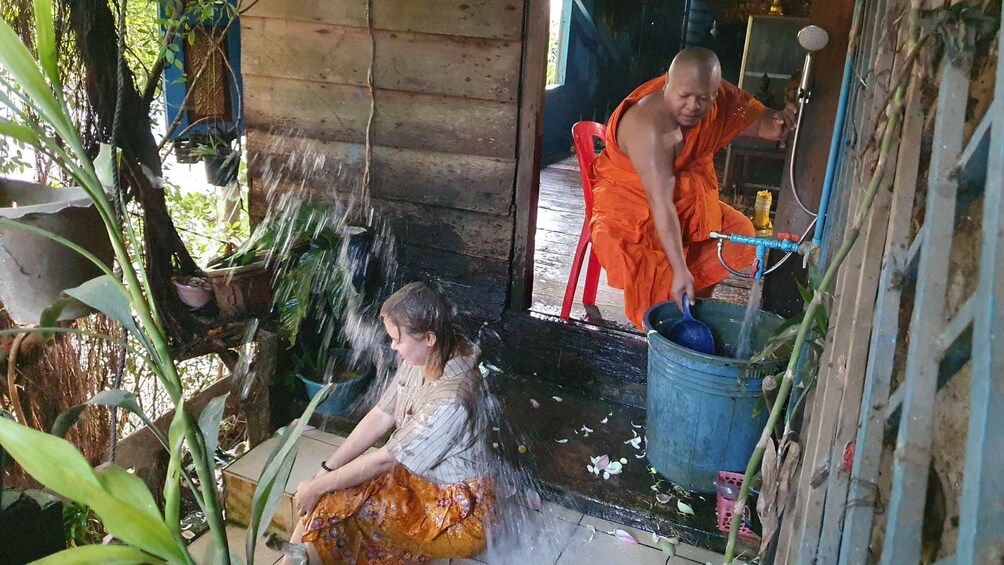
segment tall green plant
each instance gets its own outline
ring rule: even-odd
[[[191,488],[208,521],[214,542],[213,562],[231,563],[210,448],[216,445],[223,398],[214,399],[198,423],[185,411],[182,383],[148,284],[129,251],[140,248],[128,216],[120,227],[105,190],[110,185],[114,152],[107,146],[93,163],[88,156],[68,114],[56,63],[51,0],[34,0],[38,61],[7,23],[0,21],[0,102],[13,118],[0,120],[0,135],[29,146],[54,160],[88,194],[107,231],[121,275],[121,280],[100,259],[74,243],[44,230],[2,218],[0,225],[21,229],[52,239],[83,255],[100,268],[104,275],[66,293],[116,320],[140,343],[136,353],[159,378],[176,409],[167,439],[155,431],[155,435],[170,455],[169,472],[163,488],[165,507],[161,511],[144,482],[115,464],[95,471],[77,449],[58,435],[75,421],[84,407],[76,407],[59,419],[57,433],[50,435],[0,417],[0,444],[25,470],[46,487],[95,511],[110,533],[128,546],[83,546],[68,549],[42,562],[95,562],[194,563],[179,532],[180,491],[182,483]],[[301,425],[289,433],[260,482],[267,485],[284,484],[283,470],[294,456]],[[152,428],[133,396],[123,391],[111,390],[97,396],[88,403],[118,406],[134,411]],[[40,327],[5,331],[1,333],[46,332],[87,334],[118,343],[117,338],[73,329]],[[180,462],[186,445],[193,459],[201,488],[185,472]],[[266,496],[269,504],[256,505],[253,527],[260,528],[259,520],[273,512],[278,501]],[[320,394],[308,408],[307,416],[325,394]]]

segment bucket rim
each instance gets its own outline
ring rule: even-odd
[[[773,360],[754,362],[716,355],[705,354],[682,346],[668,339],[652,326],[649,321],[651,312],[657,308],[669,304],[676,305],[675,301],[667,300],[652,304],[645,311],[642,318],[642,322],[646,337],[650,344],[654,341],[661,346],[667,346],[673,351],[696,360],[704,362],[711,362],[728,367],[738,369],[747,373],[760,372],[771,374],[774,367],[780,367],[781,362]],[[773,313],[767,313],[777,317],[783,321],[781,317]]]

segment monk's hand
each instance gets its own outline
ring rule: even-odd
[[[797,108],[789,102],[784,110],[776,111],[770,111],[766,113],[760,123],[760,137],[767,140],[784,142],[795,125],[795,119],[797,115]]]
[[[297,510],[299,516],[308,516],[313,510],[320,498],[324,493],[322,487],[316,479],[308,479],[299,483],[295,492],[294,499],[294,504]]]
[[[694,278],[688,269],[680,269],[673,272],[673,277],[671,285],[671,294],[681,311],[683,311],[683,295],[687,296],[691,304],[696,303],[696,294],[694,286]]]

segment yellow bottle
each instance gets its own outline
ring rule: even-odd
[[[772,194],[769,190],[758,191],[754,209],[752,221],[757,237],[768,237],[773,235],[773,226],[770,217],[770,211],[772,203]]]

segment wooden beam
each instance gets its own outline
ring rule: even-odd
[[[512,239],[509,307],[514,310],[523,310],[529,307],[532,289],[534,237],[539,193],[544,100],[548,46],[549,0],[525,0],[524,11],[527,16],[524,23],[523,44],[520,79],[516,178],[514,188],[515,219]]]
[[[962,151],[962,139],[968,90],[970,61],[963,57],[957,61],[946,55],[942,64],[928,187],[924,236],[921,252],[915,304],[911,320],[902,416],[894,456],[892,475],[892,489],[887,514],[886,531],[881,560],[883,564],[920,562],[922,530],[926,497],[918,493],[926,493],[931,455],[931,426],[933,421],[939,368],[942,354],[931,347],[944,327],[947,280],[958,185],[950,174]]]
[[[521,46],[518,41],[395,32],[376,30],[375,37],[374,83],[377,88],[510,102],[517,100]],[[358,86],[367,85],[368,62],[374,57],[368,32],[361,28],[244,16],[241,20],[243,74],[265,77],[291,78]]]
[[[863,409],[855,442],[855,456],[846,500],[847,504],[840,549],[840,565],[849,565],[866,562],[878,492],[877,487],[885,421],[883,408],[888,402],[900,330],[899,319],[903,286],[899,283],[909,261],[908,253],[919,166],[924,115],[921,105],[921,92],[915,81],[908,91],[896,170],[886,247],[865,376],[865,386],[861,405]]]
[[[984,200],[979,279],[975,299],[979,301],[975,310],[971,368],[970,424],[968,429],[956,563],[991,563],[1004,561],[1004,503],[1004,486],[999,475],[1004,467],[1004,372],[1004,347],[1000,340],[1004,333],[1004,239],[1004,136],[1001,106],[1004,101],[1004,60],[998,58],[996,78],[995,101],[994,122],[991,134]]]
[[[372,2],[372,20],[375,29],[381,30],[517,40],[521,37],[523,19],[523,3],[519,0],[425,0],[418,2],[411,0],[381,0]],[[256,2],[244,17],[262,17],[366,28],[366,0],[269,0]]]
[[[472,99],[460,97],[377,89],[376,94],[376,110],[371,133],[373,144],[379,146],[515,159],[517,107],[515,103]],[[244,74],[245,111],[248,128],[262,131],[295,132],[319,140],[364,144],[369,106],[369,96],[366,87],[341,85],[315,81],[266,77]]]

